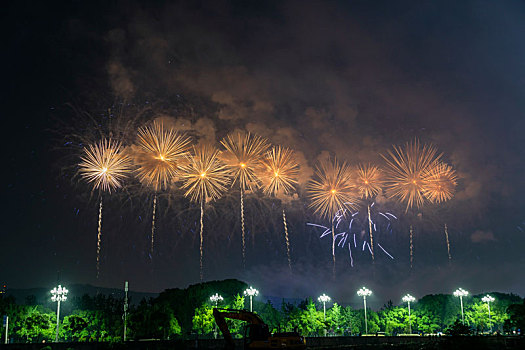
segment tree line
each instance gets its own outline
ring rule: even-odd
[[[215,303],[208,298],[217,292],[225,298],[218,307],[241,309],[248,308],[249,302],[242,294],[248,285],[234,279],[197,284],[184,289],[169,289],[161,293],[155,298],[144,299],[130,305],[127,321],[127,340],[150,339],[160,339],[164,340],[200,337],[215,337],[217,332],[212,312]],[[525,323],[525,301],[515,294],[491,293],[496,299],[491,305],[491,321],[490,325],[487,305],[481,299],[482,295],[476,295],[464,299],[464,309],[465,325],[461,323],[461,312],[458,299],[451,295],[439,294],[425,296],[412,304],[411,325],[413,333],[430,334],[441,332],[486,333],[490,331],[506,333],[522,329]],[[325,315],[322,305],[309,298],[296,303],[282,302],[278,308],[269,301],[261,302],[256,298],[253,302],[254,312],[258,313],[274,332],[297,331],[306,336],[335,335],[357,335],[365,333],[365,318],[363,309],[340,305],[336,302],[328,304]],[[123,299],[104,295],[86,296],[72,296],[65,302],[70,303],[71,312],[63,315],[60,320],[59,339],[63,341],[93,341],[116,342],[122,341],[124,324],[123,311]],[[56,328],[56,310],[46,305],[37,305],[35,298],[28,298],[23,302],[18,302],[11,296],[4,296],[0,301],[0,315],[9,316],[9,342],[33,342],[54,341]],[[407,304],[395,304],[390,300],[378,311],[367,309],[368,333],[383,332],[387,335],[407,334],[409,325]],[[240,338],[244,324],[240,321],[230,320],[228,325],[233,334]]]

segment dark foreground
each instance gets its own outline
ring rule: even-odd
[[[309,349],[404,349],[413,350],[467,349],[493,350],[500,349],[525,349],[525,337],[510,336],[486,337],[467,336],[463,337],[323,337],[307,338],[307,345]],[[134,341],[123,343],[50,343],[46,344],[38,343],[0,345],[0,350],[161,350],[184,349],[222,349],[224,345],[224,340],[201,339],[197,340],[157,341]],[[236,349],[243,349],[242,340],[236,340]]]

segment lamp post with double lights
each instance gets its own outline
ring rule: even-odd
[[[455,296],[460,298],[461,311],[462,317],[462,322],[464,325],[464,316],[463,303],[462,299],[465,295],[465,297],[469,294],[468,291],[465,290],[461,288],[459,288],[452,294]]]
[[[371,295],[372,293],[372,291],[364,287],[361,288],[361,289],[357,291],[358,296],[362,296],[363,297],[364,307],[365,326],[365,334],[368,334],[367,321],[366,302],[366,297]]]
[[[218,302],[222,302],[224,300],[222,296],[217,293],[216,294],[211,296],[210,299],[211,302],[215,303],[215,308],[217,308],[218,304]],[[214,336],[216,340],[217,338],[217,330],[216,328],[217,326],[215,322],[214,331]]]
[[[331,301],[331,298],[325,294],[322,294],[318,299],[319,302],[323,303],[324,321],[326,321],[326,303]]]
[[[409,334],[412,334],[411,323],[411,312],[410,303],[415,301],[416,299],[412,296],[409,293],[402,298],[402,301],[407,303],[408,304],[409,324]]]
[[[486,303],[487,303],[489,318],[489,322],[490,332],[492,333],[491,313],[490,307],[490,303],[495,301],[495,298],[487,294],[487,295],[482,298],[482,301]]]
[[[250,286],[249,288],[244,291],[244,295],[250,297],[250,312],[253,312],[253,306],[252,302],[253,296],[257,296],[259,293],[260,292],[256,289]]]
[[[54,288],[50,291],[52,295],[51,299],[53,302],[57,302],[57,320],[56,333],[55,342],[58,342],[59,327],[60,315],[60,306],[61,302],[66,301],[67,299],[68,290],[60,285],[59,286]]]

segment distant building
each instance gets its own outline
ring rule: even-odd
[[[7,289],[8,291],[7,284],[6,283],[2,284],[2,285],[0,289],[0,298],[7,294]]]

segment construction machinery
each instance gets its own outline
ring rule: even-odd
[[[226,349],[235,349],[235,343],[227,324],[226,319],[234,319],[247,322],[244,328],[244,349],[293,349],[301,350],[306,349],[306,344],[305,339],[296,332],[276,333],[271,334],[268,327],[264,322],[261,317],[254,313],[246,310],[242,310],[214,308],[213,313],[216,322],[224,337]]]

